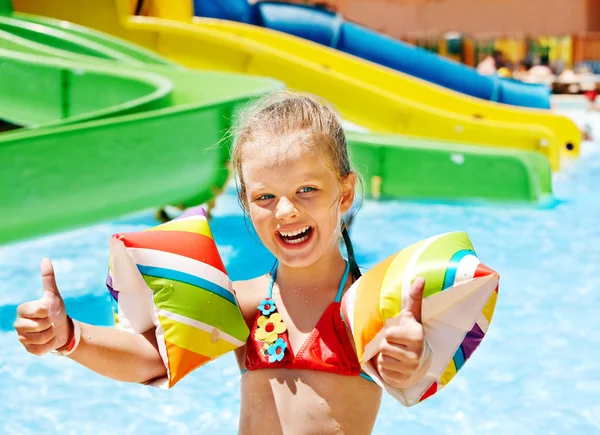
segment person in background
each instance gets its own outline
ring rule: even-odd
[[[544,77],[555,74],[549,65],[549,60],[548,56],[541,56],[539,64],[535,65],[530,68],[528,72],[530,76]]]
[[[503,52],[499,50],[495,50],[479,63],[477,67],[477,72],[483,75],[495,75],[501,68],[505,67],[505,61]]]

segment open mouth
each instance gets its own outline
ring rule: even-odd
[[[281,241],[286,244],[293,245],[297,245],[308,241],[313,232],[312,226],[306,226],[306,227],[294,231],[290,231],[284,232],[282,231],[278,231],[278,235]]]

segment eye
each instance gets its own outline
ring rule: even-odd
[[[275,196],[271,194],[265,194],[260,196],[255,199],[257,201],[264,201],[268,200],[276,198],[275,197]]]
[[[309,193],[317,190],[316,188],[308,186],[307,186],[299,189],[299,193]]]

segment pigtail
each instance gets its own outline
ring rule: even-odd
[[[348,233],[347,226],[343,223],[342,234],[348,255],[348,259],[350,267],[350,272],[355,279],[359,279],[362,275],[357,263],[355,257],[353,246]]]

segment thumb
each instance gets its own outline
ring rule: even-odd
[[[417,322],[421,323],[421,315],[423,294],[425,285],[425,280],[421,277],[417,277],[413,282],[410,290],[408,299],[407,304],[404,311],[411,313]]]
[[[44,258],[41,262],[40,267],[42,279],[43,288],[44,292],[44,298],[53,295],[60,297],[60,293],[56,282],[54,270],[51,262],[49,258]]]

